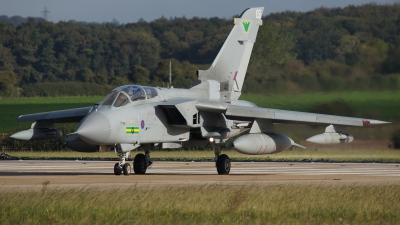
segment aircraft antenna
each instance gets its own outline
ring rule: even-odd
[[[171,61],[170,59],[169,70],[169,87],[171,88],[172,87],[171,76]]]
[[[44,19],[47,21],[49,17],[50,13],[49,9],[48,11],[46,6],[43,11],[41,11],[42,14]]]

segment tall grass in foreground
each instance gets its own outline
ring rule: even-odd
[[[315,160],[324,161],[341,161],[362,162],[368,161],[381,162],[400,162],[400,150],[386,149],[379,150],[371,149],[322,149],[318,150],[306,149],[299,149],[295,150],[287,150],[277,154],[263,155],[245,155],[232,150],[226,150],[221,152],[228,155],[233,161],[282,161],[286,160],[293,161]],[[57,152],[31,152],[9,152],[8,154],[15,157],[42,158],[52,158],[97,159],[113,159],[118,160],[118,156],[113,152],[84,153],[71,151]],[[214,160],[214,154],[212,150],[206,150],[202,151],[194,150],[187,151],[183,150],[176,150],[172,151],[151,151],[151,157],[156,160],[187,161],[195,160],[202,161]],[[131,157],[134,157],[137,153],[141,153],[141,151],[131,151]]]
[[[222,185],[146,187],[110,188],[48,189],[44,186],[42,191],[5,191],[0,189],[0,224],[222,224],[349,224],[398,224],[400,220],[400,184],[390,184],[378,186],[348,185],[318,185],[296,184],[294,185],[256,185],[228,186]]]

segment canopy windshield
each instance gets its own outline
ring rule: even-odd
[[[103,103],[102,106],[109,106],[113,105],[115,107],[119,107],[124,106],[131,102],[139,101],[147,99],[150,99],[155,97],[159,95],[156,89],[152,87],[145,87],[133,85],[129,85],[131,86],[123,86],[116,89],[111,92]]]

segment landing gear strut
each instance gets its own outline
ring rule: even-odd
[[[129,175],[131,172],[131,166],[130,164],[125,162],[126,158],[128,158],[129,154],[129,152],[118,152],[118,156],[120,157],[120,162],[115,164],[114,167],[114,174],[117,175],[121,175],[123,173],[125,175]]]
[[[216,162],[216,166],[218,174],[222,175],[226,175],[229,174],[231,166],[230,160],[228,156],[225,154],[219,154],[221,153],[220,146],[216,144],[213,145],[214,149],[215,157],[214,161]]]
[[[152,162],[150,160],[150,146],[144,146],[145,150],[145,154],[140,153],[136,155],[133,161],[133,168],[135,173],[138,174],[145,174],[146,171],[149,166],[151,166]]]

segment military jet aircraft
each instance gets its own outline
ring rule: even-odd
[[[162,145],[163,148],[174,148],[188,146],[204,146],[210,143],[214,144],[216,167],[218,174],[229,174],[231,166],[229,157],[221,152],[219,146],[230,138],[238,135],[245,131],[250,130],[248,134],[241,135],[233,142],[232,147],[241,153],[255,155],[277,153],[285,150],[293,146],[303,147],[288,137],[274,132],[274,123],[289,123],[319,125],[327,126],[325,133],[316,135],[306,140],[312,142],[321,144],[338,143],[347,143],[353,141],[353,136],[345,132],[344,127],[349,126],[359,126],[388,123],[387,122],[369,119],[337,116],[263,108],[247,101],[239,100],[248,65],[259,27],[263,24],[262,17],[264,7],[246,9],[239,17],[234,19],[234,26],[210,68],[204,71],[197,71],[198,81],[188,89],[151,87],[136,85],[127,85],[116,88],[99,104],[89,107],[24,115],[19,117],[17,121],[35,121],[30,129],[13,134],[11,137],[22,140],[38,140],[53,139],[61,137],[61,132],[53,128],[55,123],[79,122],[78,129],[65,140],[66,145],[73,150],[83,152],[102,151],[106,149],[113,149],[120,158],[120,162],[114,165],[114,173],[118,175],[131,173],[131,165],[125,161],[131,151],[142,145],[145,152],[135,155],[133,162],[133,169],[136,174],[144,174],[151,164],[150,157],[150,151],[152,146]]]

